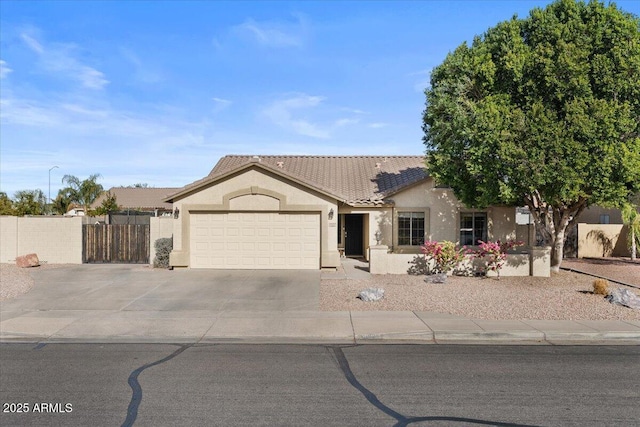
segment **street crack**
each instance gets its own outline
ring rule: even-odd
[[[348,361],[341,347],[334,346],[328,348],[332,351],[340,369],[348,382],[366,398],[366,400],[382,412],[396,420],[395,426],[399,427],[406,426],[413,423],[435,421],[445,421],[469,424],[486,425],[504,427],[538,427],[533,425],[499,422],[461,417],[439,416],[424,416],[420,417],[410,416],[406,416],[394,410],[385,404],[371,391],[364,386],[357,378],[351,369]]]
[[[143,394],[142,388],[138,380],[139,375],[145,370],[152,367],[166,362],[176,357],[194,344],[190,344],[182,346],[169,355],[159,360],[143,365],[132,372],[128,378],[128,383],[132,390],[132,396],[127,411],[127,416],[121,427],[129,427],[133,425],[137,419],[139,406],[142,400]]]

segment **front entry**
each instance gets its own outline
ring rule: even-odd
[[[364,244],[363,240],[364,224],[364,214],[347,214],[344,216],[345,220],[345,256],[364,256]]]

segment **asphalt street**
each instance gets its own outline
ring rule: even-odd
[[[1,344],[0,349],[0,425],[118,426],[291,425],[380,426],[403,425],[520,425],[565,426],[637,425],[640,415],[639,369],[640,347],[551,346],[299,345],[204,344],[197,345],[142,344]]]

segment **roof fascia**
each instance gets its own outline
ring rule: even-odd
[[[188,194],[193,193],[202,188],[216,183],[241,172],[253,168],[262,169],[271,173],[328,197],[341,201],[345,200],[342,196],[335,194],[309,184],[281,171],[269,165],[254,161],[250,161],[219,175],[205,178],[188,185],[193,185],[193,187],[183,189],[163,199],[164,202],[169,202],[173,203],[175,199],[180,198]]]

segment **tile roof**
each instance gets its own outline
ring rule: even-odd
[[[140,209],[144,210],[163,209],[172,210],[172,203],[163,201],[167,196],[179,190],[180,188],[165,187],[163,188],[149,188],[127,187],[113,187],[107,191],[115,195],[117,204],[124,209]],[[98,207],[106,196],[104,193],[93,203],[92,208],[94,209]]]
[[[228,173],[248,165],[258,163],[262,166],[326,193],[353,206],[368,206],[384,204],[384,198],[404,188],[427,178],[423,156],[310,156],[262,155],[258,156],[244,155],[229,155],[220,159],[208,176],[185,187],[180,191],[196,187],[206,182],[210,182]]]

